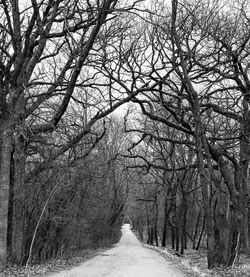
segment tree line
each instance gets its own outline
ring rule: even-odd
[[[107,240],[117,240],[125,209],[131,211],[131,217],[142,239],[147,230],[147,242],[165,245],[169,241],[181,254],[188,245],[198,249],[202,245],[207,248],[208,268],[220,265],[232,266],[241,251],[249,249],[249,100],[250,83],[249,76],[249,1],[198,1],[172,0],[170,4],[160,0],[149,4],[139,0],[130,2],[113,0],[94,1],[54,0],[22,2],[1,0],[0,11],[2,21],[0,25],[0,108],[0,180],[1,188],[0,195],[1,249],[3,259],[8,262],[25,264],[31,260],[46,260],[68,250],[102,244]],[[127,102],[133,103],[125,115],[123,124],[110,114]]]
[[[187,246],[187,240],[191,240],[193,247],[197,248],[203,235],[207,249],[208,267],[233,265],[241,251],[249,250],[249,87],[249,37],[250,39],[248,1],[224,2],[212,3],[208,1],[172,1],[171,8],[163,3],[148,20],[152,23],[147,26],[145,55],[149,54],[145,65],[148,69],[147,79],[149,83],[156,80],[160,82],[153,90],[136,96],[132,101],[140,107],[143,116],[135,128],[128,123],[127,132],[137,132],[138,139],[131,147],[130,157],[136,160],[135,168],[141,167],[151,186],[142,199],[137,200],[146,204],[146,222],[149,242],[158,244],[156,231],[158,210],[157,197],[166,204],[161,204],[163,210],[162,229],[162,245],[165,245],[166,227],[170,228],[172,246],[178,250],[181,242],[181,254]],[[137,222],[139,230],[141,223]],[[139,215],[136,220],[141,220]]]

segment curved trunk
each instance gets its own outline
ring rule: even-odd
[[[204,232],[206,219],[205,215],[204,214],[203,220],[202,227],[199,237],[198,242],[196,246],[197,247],[192,248],[198,251],[199,249],[202,238]]]

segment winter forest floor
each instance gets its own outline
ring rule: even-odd
[[[0,272],[0,277],[10,277],[14,276],[21,277],[35,277],[45,276],[49,273],[67,269],[76,266],[97,255],[101,254],[109,248],[93,249],[88,249],[77,252],[72,255],[66,255],[56,259],[52,259],[44,263],[40,264],[31,265],[26,268],[25,267],[15,266],[7,268]]]
[[[93,259],[89,259],[86,261],[79,259],[70,259],[70,262],[65,263],[63,259],[58,266],[58,261],[53,264],[43,265],[31,267],[26,270],[20,268],[6,270],[1,276],[40,276],[63,277],[79,277],[84,276],[99,277],[103,276],[112,277],[137,277],[141,276],[146,277],[170,277],[183,277],[192,276],[186,270],[182,270],[177,264],[168,259],[166,259],[161,255],[152,249],[143,246],[132,232],[128,224],[123,226],[122,231],[123,234],[121,240],[113,247],[104,252],[89,253],[89,257],[94,256]]]
[[[138,240],[135,235],[130,229],[130,224],[125,224],[122,228],[122,236],[120,241],[112,248],[80,265],[69,270],[62,271],[52,275],[46,275],[49,277],[102,277],[141,277],[139,276],[148,277],[183,277],[194,276],[180,269],[177,264],[163,257],[157,252],[142,245]]]
[[[164,264],[172,277],[188,276],[207,277],[250,277],[250,256],[245,255],[241,255],[237,264],[234,268],[208,270],[206,264],[206,250],[186,250],[184,255],[181,257],[177,256],[175,251],[169,248],[144,245],[142,248],[139,243],[135,246],[140,247],[139,252],[142,251],[144,256],[150,256],[153,251],[158,252],[161,256],[165,258],[165,263],[163,260],[154,257],[154,262],[161,260],[159,267],[164,267]],[[86,273],[86,265],[88,270],[90,269],[94,275],[89,276],[101,276],[95,268],[96,260],[100,263],[101,260],[115,257],[115,251],[122,242],[123,238],[114,248],[109,247],[100,249],[90,249],[56,259],[47,262],[39,265],[35,265],[27,267],[12,267],[0,272],[0,277],[9,277],[13,276],[24,277],[31,277],[35,276],[39,277],[54,276],[76,276],[78,277],[86,275],[79,275],[79,270],[81,271],[81,267]],[[126,277],[137,276],[135,272],[135,268],[132,269],[132,276],[128,267],[125,266],[126,270],[124,270],[123,275],[113,275],[119,277],[123,276]],[[138,257],[129,250],[126,256],[131,256],[134,262]],[[108,269],[109,271],[116,262],[112,260]],[[113,255],[104,254],[110,252],[114,252]],[[106,276],[113,276],[111,271]],[[109,261],[105,260],[104,268]],[[78,272],[76,275],[69,275],[75,272]],[[124,261],[124,257],[122,257],[122,265]],[[143,260],[143,268],[146,266]],[[130,268],[131,261],[128,264]],[[97,264],[97,268],[101,268]],[[144,275],[148,277],[152,275]],[[147,250],[154,250],[147,252]],[[156,269],[158,266],[154,266]],[[144,253],[143,248],[146,252]]]
[[[179,264],[180,267],[187,270],[189,272],[198,277],[250,277],[250,255],[241,255],[239,260],[236,265],[232,268],[231,267],[226,269],[221,268],[217,268],[212,270],[207,270],[206,257],[206,250],[200,250],[198,251],[190,249],[185,250],[185,254],[181,257],[177,256],[175,251],[169,248],[158,247],[154,246],[146,246],[149,248],[153,249],[158,252],[163,256],[168,259],[172,260],[174,263]]]

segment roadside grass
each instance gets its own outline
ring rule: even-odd
[[[79,265],[83,262],[96,256],[102,253],[111,247],[106,247],[95,249],[87,249],[79,251],[72,252],[71,254],[62,255],[62,256],[45,262],[41,264],[34,264],[27,267],[15,266],[8,267],[4,269],[0,272],[0,277],[30,277],[37,276],[35,277],[44,276],[48,276],[53,273],[66,269],[69,269],[75,266]]]
[[[175,263],[179,267],[190,274],[194,276],[201,277],[250,277],[250,255],[242,254],[237,262],[233,267],[225,268],[221,267],[219,268],[215,268],[212,270],[207,269],[206,254],[206,250],[202,249],[198,251],[190,249],[185,250],[185,254],[182,256],[176,255],[176,251],[170,248],[166,247],[166,248],[162,247],[150,246],[146,246],[157,250],[163,256]]]
[[[87,244],[86,249],[78,250],[71,250],[64,254],[55,258],[47,260],[47,261],[39,263],[35,263],[28,266],[27,267],[23,266],[9,266],[1,270],[0,271],[0,277],[42,277],[49,276],[54,273],[64,270],[68,270],[96,256],[101,254],[107,250],[113,247],[120,239],[122,234],[120,229],[119,231],[115,233],[114,237],[111,239],[104,239],[101,241],[91,244]]]

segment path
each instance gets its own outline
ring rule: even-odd
[[[47,277],[182,277],[187,276],[182,272],[176,268],[172,262],[168,261],[155,251],[142,246],[134,234],[130,229],[130,224],[125,224],[122,229],[122,237],[119,243],[113,248],[96,257],[85,262],[81,265],[73,268],[67,271],[63,271],[49,276]]]

